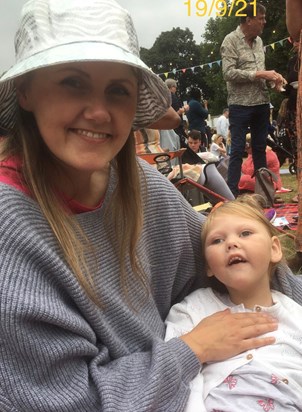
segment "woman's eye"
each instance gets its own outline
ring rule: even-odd
[[[76,89],[83,89],[84,87],[82,80],[74,77],[68,77],[64,79],[61,82],[62,85],[70,87]]]
[[[130,94],[130,93],[126,87],[117,85],[118,86],[113,86],[108,90],[109,94],[116,96],[129,96]]]

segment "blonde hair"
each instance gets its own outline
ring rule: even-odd
[[[218,134],[213,134],[212,137],[212,142],[217,143],[217,141],[219,137],[224,137],[222,135]]]
[[[288,98],[284,98],[286,99],[283,99],[280,105],[279,111],[278,112],[278,116],[281,118],[285,118],[287,115],[287,111],[288,103],[289,99]]]
[[[217,216],[226,215],[233,215],[235,220],[237,215],[247,219],[255,220],[262,224],[270,237],[276,236],[281,239],[281,235],[277,228],[273,226],[271,222],[267,219],[261,206],[261,199],[256,195],[243,195],[234,200],[219,204],[212,210],[203,226],[201,235],[202,245],[202,254],[205,259],[205,246],[207,237],[211,229],[215,223],[214,221]],[[210,285],[219,291],[226,292],[226,288],[220,281],[215,278],[211,278],[214,282]],[[271,263],[269,268],[270,278],[272,277],[278,264],[281,262],[286,263],[285,257],[283,256],[279,263]]]
[[[22,163],[21,173],[23,182],[37,202],[49,225],[63,253],[64,258],[80,284],[90,299],[98,305],[103,306],[93,289],[93,272],[97,265],[97,260],[95,259],[94,267],[89,267],[84,257],[87,251],[93,252],[93,248],[89,240],[72,214],[60,200],[56,194],[56,188],[50,184],[50,170],[54,171],[61,169],[42,139],[33,115],[19,108],[17,125],[12,133],[8,136],[0,147],[2,160],[15,156],[19,157]],[[110,219],[104,219],[109,225],[113,220],[117,242],[116,249],[120,265],[120,284],[127,301],[128,294],[125,267],[125,256],[129,253],[131,266],[138,281],[142,284],[147,296],[149,291],[146,276],[140,266],[136,249],[143,223],[143,208],[141,198],[139,167],[136,160],[133,133],[131,133],[124,146],[112,162],[112,167],[116,169],[118,180],[110,205]]]

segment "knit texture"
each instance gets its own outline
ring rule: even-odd
[[[164,320],[172,304],[181,300],[192,287],[193,278],[198,275],[199,283],[206,285],[200,254],[200,233],[202,217],[197,214],[167,179],[144,163],[143,193],[144,227],[139,246],[140,260],[148,276],[152,294],[134,310],[126,304],[119,285],[119,268],[112,244],[108,240],[109,234],[116,242],[111,228],[107,233],[104,224],[104,211],[110,201],[116,183],[113,171],[102,207],[96,211],[84,213],[76,216],[94,245],[94,253],[86,257],[91,264],[97,257],[97,270],[95,274],[95,289],[103,304],[103,308],[96,307],[86,296],[65,262],[53,234],[35,202],[17,189],[5,184],[0,185],[0,412],[103,412],[183,411],[189,395],[189,382],[199,370],[199,361],[187,346],[178,338],[164,343]],[[278,277],[279,288],[301,302],[302,286],[293,276],[286,277],[283,268]],[[131,297],[138,301],[143,297],[142,287],[134,278],[127,260],[126,266]]]
[[[189,348],[179,339],[164,344],[164,320],[172,304],[181,299],[187,293],[196,273],[201,272],[200,249],[200,238],[201,218],[175,189],[171,183],[157,171],[146,165],[144,170],[147,187],[143,190],[145,223],[139,247],[141,261],[148,276],[152,293],[148,300],[138,306],[135,313],[126,303],[119,286],[119,270],[117,260],[104,225],[104,209],[109,203],[116,182],[113,174],[101,209],[76,216],[94,245],[94,254],[88,257],[89,264],[97,257],[98,271],[95,275],[95,289],[104,305],[101,310],[88,299],[64,261],[54,237],[36,203],[22,192],[5,184],[0,184],[0,308],[1,312],[0,329],[0,412],[17,411],[23,412],[144,411],[182,411],[189,394],[188,383],[198,371],[199,362]],[[127,270],[130,287],[130,298],[143,298],[142,288],[135,279],[127,262]]]

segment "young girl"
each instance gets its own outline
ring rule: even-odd
[[[224,319],[214,319],[210,328],[197,327],[187,336],[164,343],[164,320],[171,306],[187,294],[202,266],[199,250],[202,219],[166,178],[135,156],[133,130],[160,122],[170,106],[170,93],[161,79],[150,71],[140,59],[136,34],[129,14],[113,0],[30,0],[25,4],[16,38],[16,62],[0,79],[0,126],[9,131],[0,148],[0,410],[30,412],[182,411],[189,396],[189,381],[196,375],[203,360],[212,361],[227,354],[236,355],[240,350],[274,342],[272,338],[258,340],[257,335],[277,328],[271,317],[261,314],[244,314],[239,318],[231,314],[227,318],[230,333],[221,346]],[[280,269],[281,288],[301,299],[301,288],[288,270]],[[231,337],[234,331],[241,332],[235,341]],[[252,326],[246,330],[246,322]]]
[[[202,366],[201,371],[191,383],[191,394],[186,411],[258,411],[293,411],[302,410],[302,328],[301,323],[302,307],[283,294],[271,289],[270,285],[277,263],[281,263],[283,256],[278,231],[266,218],[255,199],[248,196],[224,204],[213,211],[204,225],[202,234],[203,250],[206,261],[208,276],[213,279],[212,288],[201,289],[194,292],[172,308],[167,318],[167,326],[166,339],[187,333],[203,319],[216,312],[221,311],[237,313],[248,312],[269,313],[279,321],[278,330],[272,333],[276,340],[275,344],[269,347],[250,350],[220,362],[207,363]],[[200,323],[209,321],[206,319]]]

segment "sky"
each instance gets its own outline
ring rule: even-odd
[[[157,37],[164,31],[169,31],[176,27],[183,29],[187,27],[193,32],[196,43],[199,44],[202,40],[202,36],[207,21],[207,17],[198,17],[193,7],[196,1],[186,0],[117,0],[121,5],[129,11],[133,19],[138,35],[140,46],[148,49],[152,47]],[[0,73],[8,69],[14,62],[14,35],[17,29],[21,9],[26,0],[0,0]],[[186,2],[190,3],[190,9],[188,5],[185,5]],[[188,16],[189,9],[192,15]]]

